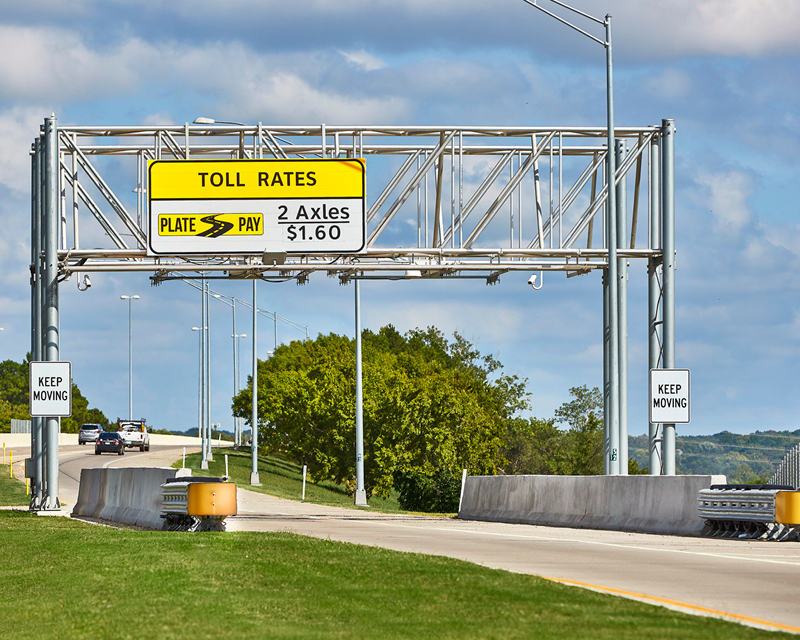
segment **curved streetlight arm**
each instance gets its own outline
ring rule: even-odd
[[[602,40],[573,24],[567,20],[548,10],[537,4],[536,0],[522,0],[527,4],[539,10],[565,25],[582,34],[607,48],[610,46],[610,41]],[[601,20],[557,0],[548,0],[551,2],[597,23],[601,25],[607,26],[610,16],[606,16],[606,20]]]

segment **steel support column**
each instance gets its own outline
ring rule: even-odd
[[[258,395],[257,386],[258,371],[257,348],[257,318],[258,314],[257,299],[257,280],[253,278],[253,304],[252,345],[252,398],[251,421],[251,464],[250,485],[260,486],[257,455],[258,451],[258,406],[257,399]]]
[[[627,311],[627,258],[617,258],[618,275],[619,353],[619,471],[621,475],[628,475],[628,334]],[[627,178],[623,175],[617,186],[616,216],[617,220],[617,246],[625,249],[627,242]],[[617,166],[621,166],[625,160],[627,153],[626,140],[619,140],[616,145]]]
[[[611,467],[611,441],[609,405],[610,379],[610,368],[609,364],[610,360],[609,343],[609,302],[608,269],[603,269],[602,274],[603,322],[603,332],[602,336],[603,352],[603,404],[604,410],[603,414],[604,426],[603,452],[604,466],[604,474],[609,476]]]
[[[208,394],[207,360],[208,346],[208,318],[207,309],[208,305],[207,284],[204,277],[201,280],[201,363],[200,368],[201,390],[201,412],[200,431],[199,435],[201,439],[201,470],[208,470],[208,457],[207,450],[208,436],[207,432],[208,416],[208,406],[207,402]]]
[[[210,283],[206,282],[206,352],[205,356],[206,386],[206,457],[209,462],[213,461],[212,440],[211,395],[210,372],[211,365],[210,352]]]
[[[41,318],[42,302],[41,286],[42,282],[41,264],[42,180],[42,162],[43,154],[41,138],[37,138],[33,145],[32,162],[32,177],[31,258],[31,359],[38,362],[41,358],[42,328]],[[40,417],[31,417],[31,455],[35,475],[32,479],[30,510],[39,510],[43,503],[43,444],[42,421]]]
[[[232,327],[233,331],[232,335],[233,345],[233,367],[234,397],[238,396],[239,390],[238,367],[238,356],[237,349],[238,339],[236,325],[235,303],[237,299],[233,298],[232,303]],[[233,420],[234,442],[234,449],[238,451],[240,444],[239,419],[234,415]]]
[[[367,506],[364,478],[363,439],[363,399],[361,323],[360,280],[355,278],[355,352],[356,418],[356,479],[355,506]]]
[[[648,259],[648,337],[649,369],[658,369],[661,361],[660,318],[660,311],[661,289],[659,276],[661,260],[654,257]],[[660,237],[661,203],[659,191],[660,175],[660,166],[659,143],[655,138],[650,144],[649,179],[649,247],[654,248],[660,246]],[[659,424],[649,423],[649,475],[661,475],[661,442]]]
[[[674,190],[674,121],[666,118],[662,123],[662,208],[663,290],[663,324],[662,328],[663,346],[663,368],[668,369],[675,368],[675,284],[674,280],[675,264],[675,213]],[[663,424],[663,475],[675,475],[675,424]]]
[[[43,350],[43,360],[56,363],[60,358],[58,258],[59,196],[59,164],[57,119],[52,116],[45,120],[45,160],[44,175],[45,179],[44,200],[44,271],[43,275],[44,303],[42,318],[44,339]],[[57,510],[61,507],[58,495],[58,474],[60,417],[46,417],[45,422],[45,439],[44,448],[46,452],[45,493],[42,510]]]

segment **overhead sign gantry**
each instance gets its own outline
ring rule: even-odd
[[[508,272],[562,272],[569,277],[610,270],[610,246],[617,251],[618,296],[610,296],[607,276],[603,288],[604,386],[607,395],[612,363],[618,363],[620,386],[619,415],[610,421],[606,402],[605,457],[607,473],[624,473],[627,456],[627,262],[635,259],[647,263],[649,369],[674,368],[674,122],[665,119],[659,126],[615,127],[616,149],[608,150],[606,127],[288,126],[202,124],[151,126],[59,126],[51,116],[34,142],[32,157],[32,353],[34,360],[59,361],[58,285],[73,275],[118,271],[149,273],[154,284],[178,278],[229,277],[305,282],[316,272],[338,277],[343,284],[358,278],[481,278],[491,285]],[[57,506],[57,418],[34,418],[35,503],[49,509]],[[674,473],[673,448],[661,452],[663,425],[650,425],[651,472]],[[609,308],[621,318],[615,340],[610,340]],[[608,175],[608,151],[616,153],[614,176]],[[616,188],[616,206],[611,211],[610,194]]]

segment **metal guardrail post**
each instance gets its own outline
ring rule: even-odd
[[[698,495],[698,515],[705,520],[704,536],[776,540],[797,540],[800,536],[800,493],[778,485],[727,485],[701,490]]]

